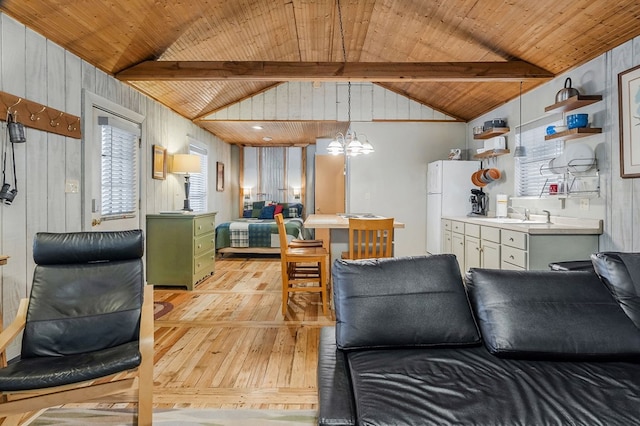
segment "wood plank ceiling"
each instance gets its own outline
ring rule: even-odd
[[[549,78],[584,63],[640,34],[640,3],[636,0],[571,0],[560,2],[556,0],[431,0],[338,0],[310,0],[191,0],[187,2],[164,0],[3,0],[0,5],[2,11],[101,69],[119,78],[187,118],[193,120],[224,108],[285,81],[301,80],[300,74],[285,72],[269,79],[252,68],[256,62],[301,62],[308,68],[306,80],[332,77],[322,67],[313,68],[315,62],[337,62],[341,71],[356,63],[382,63],[403,79],[377,79],[360,71],[348,76],[353,81],[368,80],[463,121],[475,118],[518,96],[521,79],[525,91],[544,83]],[[531,78],[517,72],[510,79],[503,76],[479,80],[462,71],[455,79],[436,74],[436,78],[411,79],[406,77],[412,63],[505,62],[521,61],[546,74]],[[240,72],[194,79],[179,73],[165,78],[131,78],[131,74],[148,64],[146,61],[175,61],[180,69],[181,61],[216,62],[246,69],[240,79],[228,78]],[[344,123],[272,123],[274,143],[283,144],[313,143],[314,138],[344,127]],[[224,140],[253,145],[251,127],[254,122],[222,122],[208,129]],[[340,32],[340,14],[344,30],[344,54]]]

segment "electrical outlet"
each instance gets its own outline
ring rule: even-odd
[[[78,193],[79,191],[79,181],[74,179],[67,179],[65,183],[65,193]]]
[[[588,198],[584,198],[580,199],[580,210],[589,210],[590,203]]]

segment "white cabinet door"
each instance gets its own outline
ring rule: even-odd
[[[465,257],[465,243],[463,234],[456,233],[452,233],[452,245],[451,252],[456,256],[461,272],[464,273]]]
[[[449,230],[444,229],[446,230],[443,230],[442,241],[442,251],[440,251],[444,254],[448,254],[452,253],[452,232]]]
[[[478,268],[481,266],[480,245],[480,241],[478,238],[470,236],[465,236],[465,272],[472,268]]]
[[[501,265],[500,258],[500,244],[494,242],[482,240],[481,255],[481,263],[483,268],[496,269],[500,269]]]

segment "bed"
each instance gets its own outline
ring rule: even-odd
[[[286,215],[284,219],[288,240],[297,239],[310,239],[310,234],[303,228],[303,219],[299,217],[302,209],[302,204],[280,204],[285,210],[275,208],[279,203],[264,206],[262,202],[253,204],[253,209],[245,210],[245,217],[220,224],[216,227],[216,249],[219,254],[232,253],[249,253],[256,254],[265,253],[280,254],[280,247],[277,226],[273,217],[274,213],[282,211]]]

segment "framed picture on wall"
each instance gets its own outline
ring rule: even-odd
[[[166,159],[166,150],[164,147],[157,145],[153,145],[152,150],[152,178],[162,180],[166,179],[167,168]]]
[[[216,162],[216,190],[220,192],[225,190],[224,189],[224,164],[221,162]]]
[[[638,66],[618,74],[620,137],[620,173],[622,178],[633,178],[640,177],[640,66]]]

